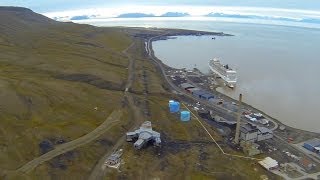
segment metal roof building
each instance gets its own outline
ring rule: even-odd
[[[202,97],[199,98],[207,100],[215,98],[214,97],[211,93],[207,93],[200,96]]]
[[[263,160],[258,162],[261,166],[268,170],[276,169],[279,165],[277,161],[269,157],[267,157]]]
[[[187,91],[193,94],[194,91],[198,91],[202,89],[196,88],[190,88],[188,89],[187,90]]]
[[[246,141],[254,142],[259,141],[261,141],[272,138],[273,136],[273,131],[267,128],[254,125],[255,124],[247,123],[249,124],[245,124],[241,125],[240,132],[240,136],[241,140]]]
[[[186,90],[186,89],[191,88],[196,88],[191,84],[187,83],[183,83],[179,85],[181,86],[180,87]]]
[[[319,148],[317,147],[320,147],[320,139],[316,138],[309,140],[305,142],[304,141],[303,147],[313,152],[319,151],[318,150]]]
[[[145,121],[141,126],[140,128],[132,132],[127,132],[126,137],[127,135],[127,141],[134,141],[132,140],[136,139],[138,140],[134,143],[134,147],[137,149],[141,149],[147,142],[152,141],[155,146],[160,146],[161,142],[160,135],[160,133],[153,131],[152,126],[150,121]]]

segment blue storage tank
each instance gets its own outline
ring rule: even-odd
[[[181,111],[180,117],[181,119],[181,121],[190,121],[191,116],[189,111]]]
[[[172,101],[169,105],[169,108],[171,113],[175,113],[180,111],[180,103],[175,101],[173,103]]]
[[[170,104],[174,102],[174,100],[173,100],[169,100],[169,104],[168,102],[169,106],[170,108]]]

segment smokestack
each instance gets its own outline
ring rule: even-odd
[[[239,103],[237,116],[237,120],[236,129],[235,138],[234,140],[235,144],[239,144],[240,129],[241,125],[241,117],[242,101],[242,94],[240,94],[239,97]]]

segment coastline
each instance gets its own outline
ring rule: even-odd
[[[269,119],[273,120],[274,121],[280,126],[284,126],[286,129],[287,134],[294,138],[294,139],[298,139],[297,142],[294,141],[294,143],[299,143],[299,142],[315,137],[319,137],[320,133],[305,130],[297,128],[292,127],[277,119],[268,114],[263,111],[256,108],[249,104],[243,102],[244,106],[254,110],[262,114]],[[169,66],[163,63],[160,59],[156,57],[154,53],[154,49],[152,47],[152,42],[160,40],[165,40],[173,38],[170,36],[201,36],[208,35],[231,36],[235,36],[230,34],[219,33],[200,31],[202,33],[199,35],[197,35],[197,31],[191,30],[184,30],[178,29],[178,30],[179,31],[185,32],[180,34],[176,32],[177,30],[171,29],[164,29],[168,31],[173,30],[173,32],[160,35],[153,37],[150,43],[151,48],[151,52],[150,52],[154,59],[156,59],[163,67],[171,69],[180,70]],[[232,100],[233,101],[238,103],[238,100],[231,97],[216,90],[214,90],[214,92],[224,99]],[[275,130],[276,133],[278,133],[283,136],[279,130]],[[300,139],[302,134],[300,133],[303,133],[304,138]]]

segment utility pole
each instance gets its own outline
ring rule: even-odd
[[[235,144],[239,144],[240,129],[241,125],[241,118],[242,102],[242,94],[240,94],[239,97],[239,103],[237,117],[236,131],[234,140]]]

